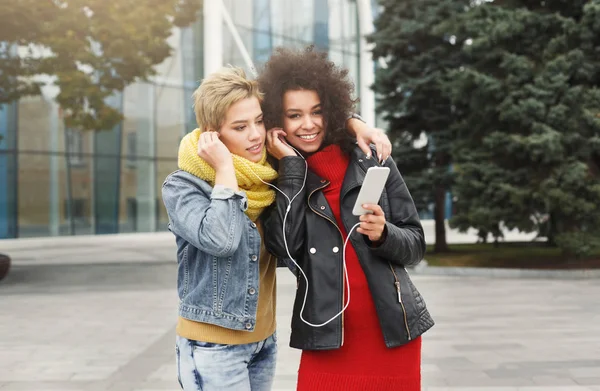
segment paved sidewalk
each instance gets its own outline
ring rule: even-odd
[[[172,238],[163,234],[150,234],[0,242],[0,251],[10,253],[15,262],[8,278],[0,283],[0,390],[164,391],[178,389],[174,356],[174,331],[177,303]],[[600,391],[600,284],[598,280],[536,280],[455,276],[418,276],[413,279],[424,295],[437,324],[423,339],[423,389],[429,391]],[[296,282],[286,270],[278,270],[278,328],[280,352],[274,390],[294,390],[299,352],[288,347],[290,310]]]

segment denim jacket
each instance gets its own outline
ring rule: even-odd
[[[259,290],[259,266],[261,237],[255,223],[250,220],[244,212],[247,208],[247,198],[245,192],[236,192],[223,186],[217,185],[213,188],[208,183],[189,173],[179,170],[168,176],[163,184],[162,191],[163,200],[169,217],[169,230],[175,234],[177,246],[178,270],[177,288],[180,301],[179,315],[190,320],[212,324],[235,330],[253,331],[256,323],[256,314]]]

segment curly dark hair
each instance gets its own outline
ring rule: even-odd
[[[276,48],[270,58],[264,65],[258,78],[259,88],[265,94],[262,106],[266,128],[283,127],[283,94],[290,90],[312,90],[316,91],[321,101],[326,132],[322,147],[332,144],[340,145],[344,151],[349,152],[354,146],[354,141],[345,128],[345,124],[348,117],[354,111],[357,100],[352,98],[354,91],[354,85],[349,79],[347,69],[337,66],[327,58],[327,53],[318,51],[312,45],[302,49],[293,49],[281,47]]]

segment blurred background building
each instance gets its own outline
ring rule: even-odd
[[[315,45],[328,52],[333,61],[348,68],[360,96],[361,61],[360,57],[359,2],[351,0],[223,0],[224,12],[217,18],[205,17],[207,4],[192,27],[174,30],[170,39],[173,55],[157,67],[158,73],[150,83],[137,83],[129,86],[111,102],[124,113],[125,120],[114,129],[97,133],[65,128],[60,109],[53,100],[54,92],[46,88],[42,96],[23,99],[0,110],[0,204],[0,238],[160,231],[166,229],[168,219],[161,201],[161,186],[165,177],[177,167],[177,149],[181,137],[196,127],[191,96],[208,67],[218,66],[219,61],[211,57],[216,51],[222,58],[222,63],[244,67],[249,76],[253,76],[249,64],[254,63],[258,67],[267,59],[274,47]],[[206,36],[206,22],[222,27],[212,36]]]

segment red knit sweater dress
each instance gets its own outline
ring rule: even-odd
[[[346,248],[346,259],[351,295],[351,301],[344,314],[344,343],[340,349],[316,351],[306,350],[302,352],[298,381],[298,390],[303,391],[319,390],[328,391],[342,390],[347,391],[357,390],[364,391],[420,391],[421,375],[421,337],[417,338],[406,345],[394,348],[386,348],[374,304],[366,278],[350,241]],[[307,158],[309,167],[313,172],[330,182],[323,192],[335,216],[337,223],[345,238],[347,234],[341,220],[340,211],[340,192],[349,161],[338,145],[331,145]]]

